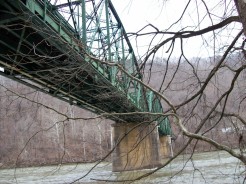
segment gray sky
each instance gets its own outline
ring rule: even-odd
[[[164,0],[111,0],[117,11],[122,21],[127,32],[136,32],[146,25],[150,23],[157,27],[160,30],[164,30],[174,22],[178,20],[182,13],[188,1],[189,0],[171,0],[164,2]],[[202,2],[203,1],[192,1],[183,19],[170,30],[175,31],[179,31],[181,27],[187,27],[187,30],[196,30],[204,28],[210,25],[218,23],[224,17],[226,17],[233,13],[231,11],[233,3],[232,1],[225,1],[229,3],[225,5],[224,1],[206,0],[206,4],[211,12],[210,16],[207,13],[206,8]],[[227,42],[232,40],[240,28],[237,24],[238,29],[231,31],[231,29],[236,25],[232,25],[230,28],[220,32],[205,34],[203,38],[200,36],[184,40],[185,45],[184,50],[187,57],[192,57],[203,56],[201,57],[213,56],[214,52],[213,53],[214,48],[217,49],[222,45],[227,45]],[[146,52],[151,38],[150,36],[138,39],[138,50],[136,47],[135,39],[131,39],[131,42],[135,48],[135,52],[139,51],[139,56]],[[167,51],[169,44],[158,53],[158,56],[167,57],[168,55]],[[177,44],[174,55],[179,57],[180,51],[179,44]],[[153,45],[159,42],[162,37],[157,37],[154,42]],[[152,30],[146,28],[146,32]],[[215,35],[217,39],[213,39]],[[213,19],[212,23],[210,17]],[[219,52],[215,53],[219,55]]]

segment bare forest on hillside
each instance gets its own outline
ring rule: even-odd
[[[64,121],[60,115],[40,105],[44,104],[66,114],[71,117],[93,117],[94,115],[88,111],[77,108],[50,96],[2,77],[1,80],[1,148],[1,167],[25,166],[32,165],[42,165],[62,163],[85,162],[93,162],[103,157],[111,149],[111,121],[105,119],[87,120],[76,120]],[[169,63],[167,70],[166,60],[157,59],[153,64],[147,64],[145,69],[146,73],[145,79],[148,84],[156,90],[160,89],[173,104],[178,104],[185,99],[188,99],[192,92],[196,91],[199,84],[196,82],[205,80],[210,70],[217,63],[208,58],[198,59],[194,58],[191,61],[193,68],[188,63],[175,59]],[[243,113],[246,107],[243,95],[246,83],[244,79],[246,74],[242,74],[238,80],[230,96],[227,101],[227,105],[224,117],[220,118],[223,107],[223,102],[220,106],[220,110],[214,111],[213,115],[206,123],[201,131],[208,137],[224,144],[232,148],[245,148],[245,125],[235,117],[227,115],[241,113],[244,119]],[[194,109],[194,102],[189,103],[177,110],[189,131],[193,132],[200,122],[206,115],[212,107],[214,102],[218,100],[219,96],[225,92],[233,78],[233,72],[225,68],[219,72],[203,94],[202,99],[198,102]],[[216,148],[203,141],[194,141],[185,149],[184,153],[200,152],[216,150]],[[173,131],[173,146],[174,152],[178,152],[180,148],[187,140],[178,127],[175,126],[171,119]],[[242,55],[232,55],[226,62],[229,68],[238,67],[243,61]],[[32,100],[39,103],[33,103],[25,99],[21,98],[18,94]],[[165,75],[165,80],[163,84],[161,83]],[[11,93],[12,89],[17,94]],[[164,106],[165,111],[169,109]],[[175,76],[172,75],[176,72]]]
[[[0,132],[0,158],[1,168],[17,167],[41,165],[46,165],[66,163],[80,163],[94,162],[104,156],[111,148],[111,121],[103,119],[87,120],[82,119],[65,121],[63,116],[57,113],[63,113],[72,118],[77,117],[92,117],[93,113],[79,108],[45,94],[37,91],[7,78],[1,77],[0,101],[1,105],[0,111],[1,115]],[[47,108],[45,107],[50,107],[57,110],[56,112]]]
[[[196,92],[199,87],[209,74],[221,57],[217,56],[216,61],[212,58],[194,58],[187,62],[176,58],[168,63],[168,66],[166,65],[167,61],[158,58],[156,62],[147,64],[145,69],[146,71],[146,84],[148,81],[150,86],[160,91],[176,105],[185,100],[190,98],[194,92]],[[245,148],[245,136],[246,131],[244,122],[241,122],[236,116],[236,114],[242,114],[242,118],[244,119],[244,112],[246,105],[244,100],[245,80],[245,72],[243,72],[238,79],[230,95],[226,101],[226,109],[224,102],[219,103],[218,109],[214,111],[212,116],[208,118],[201,130],[202,134],[226,145],[233,148],[237,148],[241,146]],[[239,54],[231,54],[225,62],[225,66],[217,73],[211,82],[204,91],[201,97],[197,98],[181,107],[177,110],[185,125],[189,131],[193,132],[198,125],[206,116],[213,106],[214,102],[218,100],[223,93],[231,87],[231,82],[233,79],[233,72],[226,67],[237,68],[244,62],[244,57]],[[216,149],[216,148],[202,141],[195,141],[186,148],[186,153],[190,153],[194,151],[210,151]],[[174,150],[177,151],[185,142],[185,138],[174,124],[172,124],[173,132],[173,142]],[[223,116],[220,115],[224,112]]]

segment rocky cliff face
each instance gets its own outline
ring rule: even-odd
[[[75,162],[92,162],[101,158],[111,149],[111,121],[102,119],[85,120],[81,119],[77,120],[71,120],[67,121],[65,117],[52,110],[45,108],[40,104],[44,104],[72,118],[83,118],[96,116],[95,114],[68,104],[62,101],[42,93],[11,80],[2,77],[0,78],[2,86],[0,88],[0,162],[3,167],[54,164],[60,163]],[[21,97],[8,91],[7,88],[21,95]],[[25,99],[26,98],[31,99],[31,101]]]

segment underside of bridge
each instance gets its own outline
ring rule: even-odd
[[[107,0],[77,1],[68,0],[65,4],[59,4],[54,0],[0,0],[0,58],[1,74],[31,87],[77,106],[90,110],[98,114],[105,113],[129,113],[125,115],[111,115],[107,117],[118,122],[113,127],[113,137],[115,148],[113,159],[113,170],[118,171],[157,167],[160,163],[160,142],[157,127],[162,126],[162,135],[171,135],[170,124],[166,117],[153,118],[148,115],[139,114],[135,112],[162,112],[160,99],[131,77],[115,66],[108,65],[107,62],[119,64],[134,77],[141,80],[141,76],[135,56],[122,24],[111,2]],[[150,123],[156,120],[158,123]]]

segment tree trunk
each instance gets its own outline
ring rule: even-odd
[[[237,10],[239,14],[243,27],[244,31],[244,35],[246,36],[246,0],[234,0],[235,4],[236,4]]]

